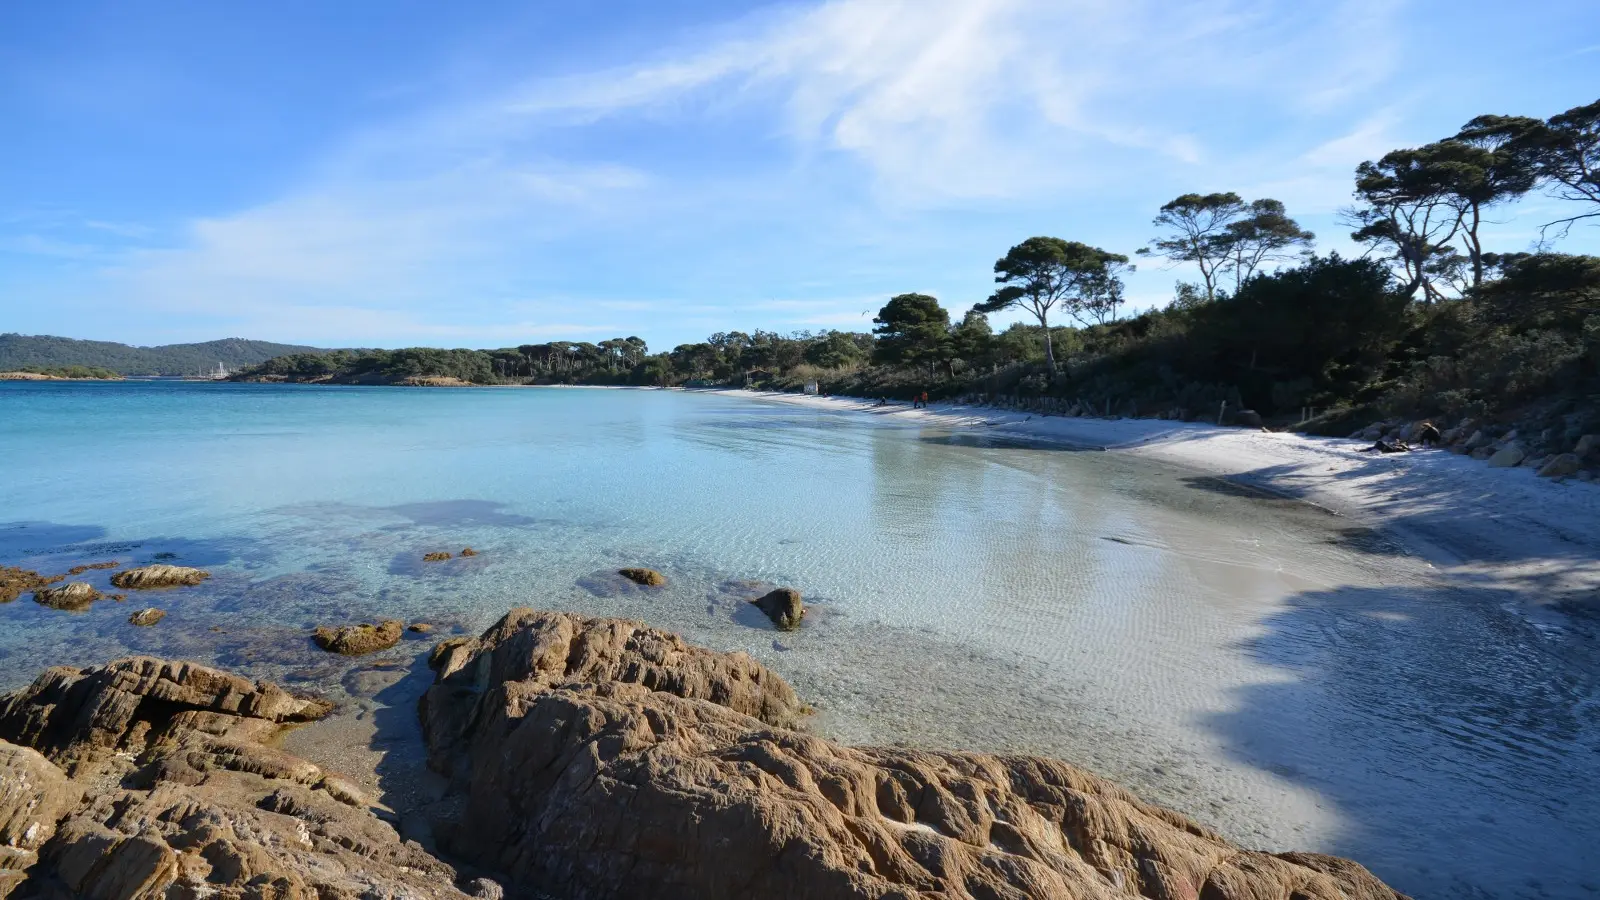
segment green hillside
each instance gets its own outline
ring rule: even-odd
[[[75,366],[100,367],[125,375],[196,375],[214,371],[219,363],[231,370],[258,364],[272,358],[289,354],[315,354],[328,352],[320,348],[232,338],[199,343],[141,347],[112,342],[81,340],[52,336],[0,333],[0,371]]]

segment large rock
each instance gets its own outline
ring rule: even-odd
[[[1488,457],[1488,464],[1492,467],[1517,467],[1526,457],[1526,452],[1520,445],[1513,443],[1503,447]]]
[[[794,725],[809,712],[786,682],[745,653],[719,653],[687,644],[680,636],[630,621],[515,608],[477,639],[453,638],[437,644],[430,657],[436,680],[419,705],[424,733],[428,736],[430,763],[448,773],[461,741],[469,737],[474,722],[496,703],[487,688],[508,683],[545,686],[570,682],[637,683],[659,692],[712,701],[772,725]]]
[[[101,598],[101,593],[87,582],[70,582],[57,587],[39,588],[34,593],[34,599],[37,603],[55,609],[71,611],[81,611],[89,608],[93,603]]]
[[[804,607],[800,592],[792,588],[777,588],[752,602],[767,615],[780,630],[793,630],[799,628],[804,615]]]
[[[1579,438],[1572,453],[1581,460],[1585,460],[1593,456],[1600,456],[1600,435],[1586,434]]]
[[[391,648],[401,639],[405,626],[403,622],[396,620],[386,620],[375,625],[361,624],[334,627],[330,626],[321,626],[314,630],[313,640],[321,649],[344,655],[359,656]]]
[[[1539,468],[1537,474],[1542,477],[1563,477],[1575,475],[1582,469],[1582,462],[1576,454],[1568,453],[1553,456]]]
[[[58,820],[71,808],[82,802],[83,788],[73,784],[60,769],[35,750],[0,741],[0,898],[9,897],[27,877],[27,871],[38,859],[37,852],[55,833]]]
[[[111,581],[115,587],[127,589],[149,589],[165,587],[197,585],[210,577],[209,573],[195,568],[158,564],[126,570],[112,576]]]
[[[475,641],[460,642],[436,656],[437,676],[422,706],[431,762],[452,777],[462,795],[459,807],[434,825],[444,847],[504,877],[509,895],[590,898],[1040,898],[1108,900],[1136,895],[1163,900],[1394,900],[1401,897],[1355,863],[1313,854],[1270,854],[1239,849],[1202,826],[1063,762],[1033,757],[846,747],[772,723],[798,710],[785,683],[742,654],[715,654],[635,623],[517,609]],[[741,672],[737,690],[705,690],[729,672]]]
[[[343,900],[370,897],[464,898],[453,886],[455,872],[372,814],[356,790],[341,777],[266,745],[283,724],[316,717],[329,706],[204,667],[137,657],[92,670],[49,669],[29,688],[0,699],[0,897],[175,898],[313,898]]]

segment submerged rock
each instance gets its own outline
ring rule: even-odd
[[[360,624],[334,627],[320,626],[314,632],[313,639],[319,647],[330,652],[353,656],[363,655],[391,648],[400,641],[405,625],[397,620],[386,620],[376,625]]]
[[[330,705],[204,667],[137,657],[95,669],[50,668],[27,689],[0,697],[0,897],[183,898],[311,898],[347,900],[371,896],[465,898],[454,886],[455,872],[374,816],[348,780],[265,744],[284,725],[325,715]]]
[[[163,610],[155,608],[148,608],[134,612],[129,618],[129,622],[135,626],[144,627],[152,626],[160,622],[167,615]]]
[[[158,564],[126,570],[113,575],[111,581],[113,586],[126,589],[148,589],[165,587],[198,585],[210,577],[209,573],[196,568]]]
[[[639,585],[649,587],[657,587],[664,586],[667,582],[666,577],[658,571],[645,568],[625,568],[618,570],[618,574]]]
[[[780,630],[793,630],[799,628],[805,612],[800,591],[790,588],[778,588],[753,601],[756,606],[769,617]]]
[[[465,547],[459,554],[459,556],[465,558],[479,555],[477,551],[470,547]]]
[[[0,603],[8,603],[14,601],[24,593],[33,591],[61,581],[66,576],[44,576],[36,572],[15,567],[0,567]]]
[[[120,564],[115,561],[107,561],[98,563],[75,566],[68,570],[67,575],[72,576],[78,575],[91,570],[101,570],[115,568]]]
[[[53,588],[40,588],[34,592],[34,599],[37,603],[55,609],[70,611],[81,611],[87,609],[102,596],[97,589],[85,582],[72,582]]]
[[[1224,900],[1401,900],[1396,893],[1354,862],[1315,854],[1246,851],[1175,812],[1145,803],[1120,787],[1062,762],[1038,757],[847,747],[785,727],[803,709],[785,682],[744,654],[710,652],[638,623],[516,609],[477,639],[456,644],[436,658],[436,680],[420,707],[432,766],[452,776],[463,797],[434,824],[442,846],[487,869],[501,871],[510,893],[583,898],[956,898],[986,897],[1100,900],[1130,896]]]
[[[423,560],[426,562],[449,561],[453,556],[448,552],[430,552],[424,554]]]
[[[433,626],[425,622],[417,622],[410,625],[407,630],[414,633],[427,634],[433,630]]]

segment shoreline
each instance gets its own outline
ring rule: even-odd
[[[1350,521],[1350,527],[1383,529],[1448,578],[1475,586],[1494,586],[1517,591],[1538,623],[1559,626],[1563,617],[1545,615],[1556,610],[1600,612],[1600,483],[1541,478],[1528,468],[1498,468],[1439,448],[1396,454],[1358,453],[1371,442],[1169,420],[1048,416],[986,407],[937,402],[921,410],[896,401],[883,408],[868,400],[723,388],[714,393],[823,411],[874,415],[897,424],[1050,443],[1144,458],[1315,507]]]

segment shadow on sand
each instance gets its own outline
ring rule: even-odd
[[[1331,851],[1357,859],[1403,890],[1420,898],[1469,897],[1591,897],[1600,890],[1600,871],[1593,867],[1592,837],[1600,831],[1600,809],[1590,800],[1600,794],[1600,705],[1595,704],[1597,657],[1586,637],[1546,634],[1508,609],[1524,601],[1513,588],[1346,588],[1302,593],[1262,623],[1263,632],[1239,648],[1250,657],[1289,676],[1243,688],[1234,709],[1206,721],[1237,759],[1317,795],[1345,824]]]

